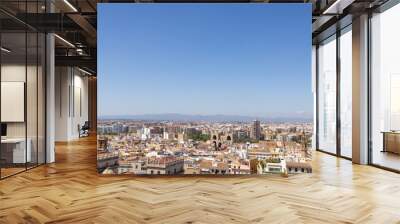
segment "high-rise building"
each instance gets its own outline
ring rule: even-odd
[[[166,140],[170,139],[169,138],[169,133],[165,131],[163,133],[163,138]]]
[[[260,121],[258,120],[254,120],[253,123],[251,130],[250,135],[251,138],[256,140],[260,140],[261,136],[261,130]]]
[[[123,126],[121,123],[116,123],[118,124],[114,124],[112,128],[112,132],[117,133],[118,133],[122,132]]]

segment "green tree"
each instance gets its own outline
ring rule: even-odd
[[[189,139],[191,139],[195,141],[202,141],[204,142],[209,140],[210,139],[210,135],[206,134],[198,133],[190,133],[192,134],[188,134],[187,137]]]

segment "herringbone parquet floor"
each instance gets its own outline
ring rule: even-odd
[[[314,153],[313,174],[296,175],[285,178],[278,176],[248,177],[225,177],[221,178],[191,177],[143,178],[133,177],[99,177],[95,170],[96,155],[95,138],[91,137],[80,141],[57,145],[57,163],[40,167],[10,178],[0,181],[0,223],[172,223],[347,223],[400,223],[400,175],[368,166],[352,165],[349,161],[337,158],[321,153]]]

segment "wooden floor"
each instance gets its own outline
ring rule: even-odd
[[[22,172],[26,170],[25,167],[21,168],[17,167],[19,168],[8,168],[8,167],[6,168],[2,167],[1,170],[1,174],[2,176],[0,177],[7,177],[15,174],[18,173]]]
[[[58,144],[55,164],[40,167],[0,181],[0,223],[165,223],[320,223],[400,223],[400,175],[372,167],[353,165],[347,160],[340,159],[321,153],[314,153],[313,174],[294,175],[288,178],[277,176],[208,178],[204,177],[152,178],[118,177],[99,177],[95,170],[96,156],[95,137],[67,144]]]
[[[386,167],[397,170],[400,170],[400,155],[398,154],[393,153],[389,152],[382,152],[378,150],[375,150],[373,156],[373,163],[378,165]]]

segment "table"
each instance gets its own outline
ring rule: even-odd
[[[384,131],[383,134],[383,151],[381,152],[389,152],[393,153],[400,154],[400,131]]]
[[[1,139],[1,159],[5,161],[5,163],[10,164],[23,164],[27,162],[31,162],[31,156],[32,158],[31,149],[31,139],[19,138],[4,138],[6,139]],[[25,152],[25,148],[26,142],[28,142],[27,146]]]

